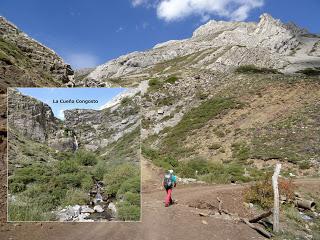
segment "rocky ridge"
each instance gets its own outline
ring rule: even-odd
[[[34,98],[22,94],[18,91],[10,87],[8,93],[9,94],[8,101],[8,121],[10,130],[15,131],[27,138],[40,143],[45,143],[58,150],[73,150],[74,146],[74,139],[70,132],[66,132],[63,122],[59,119],[55,117],[50,106]]]
[[[132,98],[128,98],[126,102],[119,103],[111,108],[107,108],[102,110],[97,110],[77,109],[65,111],[65,120],[63,121],[55,117],[50,107],[46,104],[34,98],[24,95],[10,87],[8,101],[8,117],[9,127],[26,137],[34,141],[47,144],[55,149],[62,151],[69,150],[73,150],[79,145],[88,150],[96,150],[100,147],[105,147],[138,127],[139,123],[139,110],[138,106],[139,97]]]
[[[319,47],[319,36],[309,34],[305,29],[301,29],[292,23],[285,24],[267,14],[263,14],[260,18],[260,23],[248,22],[235,22],[211,21],[195,30],[192,37],[189,39],[169,41],[164,43],[158,44],[152,49],[144,52],[135,52],[125,55],[99,66],[80,81],[76,82],[77,85],[100,86],[108,86],[116,83],[121,84],[121,79],[130,78],[143,79],[165,74],[182,71],[182,69],[191,68],[200,70],[225,71],[231,70],[241,65],[247,65],[251,64],[259,67],[272,68],[287,73],[291,73],[307,67],[318,67],[320,64],[320,58],[317,54]],[[178,69],[173,68],[179,62]],[[299,63],[294,57],[298,57]],[[294,64],[294,69],[290,68]],[[309,44],[312,49],[309,49]]]
[[[43,85],[60,86],[67,83],[72,84],[70,83],[73,79],[74,72],[71,68],[69,64],[67,64],[52,50],[33,39],[23,32],[17,27],[3,17],[0,17],[0,75],[3,80],[4,86],[36,86]]]
[[[78,139],[80,145],[89,150],[97,150],[98,148],[102,148],[116,141],[126,134],[130,133],[139,126],[139,97],[137,94],[135,97],[126,99],[111,107],[100,110],[95,110],[77,109],[64,111],[65,119],[65,123],[68,129],[71,129]]]

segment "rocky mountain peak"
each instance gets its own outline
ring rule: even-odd
[[[201,37],[209,35],[220,34],[226,31],[233,31],[237,29],[238,28],[246,28],[250,31],[254,26],[255,28],[256,23],[242,22],[234,22],[222,21],[210,20],[210,21],[196,29],[193,34],[192,37],[194,38]]]
[[[195,30],[191,38],[180,40],[173,40],[158,44],[154,48],[144,52],[136,52],[125,55],[99,66],[88,74],[85,78],[80,79],[75,85],[100,86],[112,86],[115,80],[119,81],[123,78],[136,78],[141,82],[141,78],[157,77],[164,74],[166,75],[179,74],[185,69],[208,70],[222,72],[229,72],[242,65],[254,65],[261,68],[268,68],[275,69],[284,73],[293,73],[299,70],[307,68],[319,67],[320,57],[318,54],[320,44],[317,36],[306,35],[307,31],[298,27],[294,23],[286,24],[268,14],[261,14],[259,23],[251,22],[236,22],[218,21],[212,20]]]

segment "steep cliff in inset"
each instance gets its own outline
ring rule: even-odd
[[[105,147],[109,144],[114,142],[135,129],[139,127],[139,113],[140,109],[139,104],[139,95],[132,98],[126,98],[116,105],[110,108],[99,110],[87,110],[83,109],[67,110],[64,112],[65,116],[65,123],[68,128],[71,129],[78,138],[79,144],[87,149],[94,150]]]

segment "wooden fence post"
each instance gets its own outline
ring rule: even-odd
[[[278,181],[278,177],[280,173],[281,168],[281,164],[276,164],[276,165],[274,173],[272,177],[272,183],[274,195],[274,199],[273,218],[273,231],[275,232],[279,232],[279,210],[280,206],[279,201],[279,196]]]

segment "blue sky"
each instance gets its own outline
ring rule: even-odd
[[[69,109],[93,109],[98,110],[115,96],[125,91],[125,88],[18,88],[19,91],[25,95],[31,96],[49,105],[52,109],[55,116],[61,119],[65,118],[63,117],[63,111]],[[87,104],[83,103],[76,103],[76,99],[83,100],[97,100],[98,103]],[[60,103],[60,99],[65,100],[73,99],[75,102],[74,104],[70,103]],[[53,103],[53,100],[58,100],[59,103]]]
[[[320,23],[319,19],[320,5],[319,0],[203,0],[115,0],[111,1],[101,0],[57,0],[53,1],[35,0],[0,0],[0,14],[14,23],[26,33],[54,50],[75,68],[90,67],[100,64],[124,54],[134,51],[146,50],[161,42],[173,39],[181,39],[190,37],[195,29],[209,19],[222,20],[234,20],[257,21],[261,13],[267,12],[285,22],[292,21],[314,33],[320,33]]]

